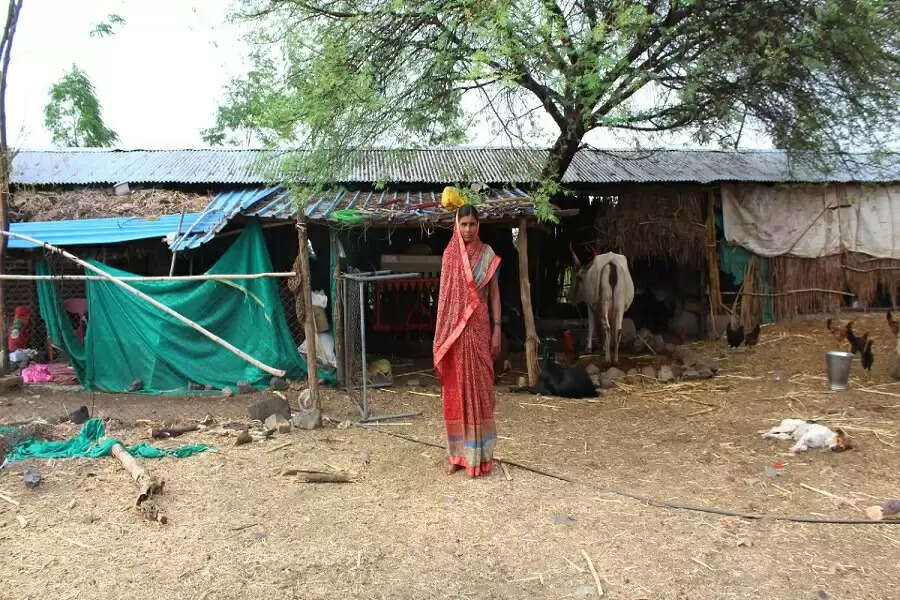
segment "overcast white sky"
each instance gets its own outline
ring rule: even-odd
[[[245,73],[247,49],[239,27],[226,21],[233,0],[25,0],[15,36],[7,93],[8,134],[12,147],[23,149],[52,148],[51,139],[43,124],[43,110],[50,86],[76,63],[90,78],[95,87],[105,123],[119,134],[121,148],[203,148],[199,130],[211,126],[225,85],[231,77]],[[111,37],[90,37],[90,31],[111,12],[126,18],[126,24]],[[629,147],[635,142],[629,137],[617,137],[607,134],[590,134],[587,141],[601,147]],[[646,145],[676,147],[693,146],[685,137],[643,141]],[[764,138],[749,135],[742,141],[742,147],[769,147]],[[470,145],[488,144],[490,136],[473,132]]]

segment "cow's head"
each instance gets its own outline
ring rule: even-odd
[[[585,279],[591,263],[583,266],[570,242],[569,247],[575,269],[572,282],[567,295],[567,299],[568,303],[573,304],[587,303]]]

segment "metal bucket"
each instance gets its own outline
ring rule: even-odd
[[[852,353],[840,351],[825,351],[826,363],[826,369],[829,386],[830,391],[842,391],[847,390],[853,357]]]

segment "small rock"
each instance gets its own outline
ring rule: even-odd
[[[90,417],[89,411],[86,406],[82,405],[81,407],[76,410],[71,412],[68,416],[70,421],[75,424],[82,424],[86,422]]]
[[[626,373],[620,369],[612,367],[606,370],[604,374],[608,377],[613,381],[617,381],[626,378]]]
[[[321,423],[321,411],[317,408],[306,408],[301,404],[300,408],[292,417],[292,422],[294,426],[301,429],[310,430],[318,428]]]
[[[287,400],[281,397],[274,395],[250,405],[247,410],[249,420],[257,420],[264,422],[271,415],[278,414],[288,420],[291,416],[291,410]]]
[[[685,370],[680,364],[673,363],[670,366],[675,377],[676,378],[681,378]]]
[[[602,373],[600,376],[600,387],[603,389],[609,389],[614,387],[614,382],[612,378],[606,373]]]
[[[280,433],[288,433],[291,429],[291,423],[281,415],[276,413],[269,416],[265,421],[265,425],[267,429],[272,429]]]
[[[260,542],[266,539],[266,535],[265,533],[260,531],[261,532],[254,532],[250,534],[250,537],[253,541]]]
[[[271,390],[279,391],[287,389],[287,385],[284,379],[280,377],[274,376],[270,379],[269,386]]]
[[[144,382],[140,379],[135,379],[128,388],[128,392],[136,392],[140,391],[144,389]]]
[[[675,351],[677,347],[673,344],[668,342],[664,344],[663,350],[665,354],[672,355]]]
[[[406,385],[409,387],[418,387],[422,384],[418,378],[411,378],[406,381]]]
[[[589,363],[585,368],[589,376],[599,375],[601,373],[601,369],[594,363]]]
[[[625,382],[630,384],[637,383],[640,379],[640,375],[638,370],[634,368],[628,370],[624,379]]]
[[[646,380],[657,380],[657,374],[656,369],[652,366],[646,366],[641,369],[641,373],[642,377]]]
[[[886,502],[883,506],[883,515],[893,517],[900,516],[900,499],[895,499]]]
[[[709,370],[714,374],[718,372],[720,367],[718,363],[714,361],[707,359],[699,359],[697,363],[697,368],[705,368]]]
[[[596,594],[596,587],[592,585],[586,584],[582,584],[575,588],[574,593],[575,598],[585,598]]]
[[[223,388],[221,393],[223,397],[229,397],[233,395],[233,391],[230,387],[227,387]]]
[[[657,353],[664,352],[665,346],[665,342],[661,334],[657,334],[653,336],[652,341],[653,350]]]
[[[682,378],[687,381],[700,379],[700,375],[698,371],[694,369],[688,369],[683,372]]]
[[[600,375],[594,374],[589,376],[595,388],[601,388],[603,387],[602,383],[602,375]]]
[[[692,350],[683,346],[678,346],[674,353],[675,357],[687,368],[694,366],[698,360],[696,353]]]
[[[818,592],[818,596],[819,600],[828,600],[829,596],[825,591],[821,590]]]
[[[517,382],[519,388],[523,388],[527,387],[528,382],[525,376],[519,376]]]
[[[675,379],[675,375],[670,365],[663,365],[660,369],[657,377],[660,382],[665,383],[670,382]]]
[[[555,515],[553,518],[553,523],[557,525],[570,525],[575,524],[576,521],[567,515]]]
[[[249,443],[253,440],[252,439],[247,429],[240,431],[236,438],[234,446],[237,446]]]
[[[23,482],[26,487],[32,489],[38,486],[42,479],[40,472],[36,469],[30,467],[25,473],[23,477]]]
[[[881,521],[884,515],[882,507],[878,506],[870,506],[865,509],[865,513],[867,517],[871,520],[876,521]]]
[[[699,379],[708,379],[714,377],[714,372],[707,367],[700,367],[696,369]]]
[[[238,393],[243,394],[250,394],[256,392],[255,388],[245,381],[240,381],[236,383],[237,387]]]

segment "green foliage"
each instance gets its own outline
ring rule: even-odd
[[[106,127],[101,117],[101,108],[93,87],[86,74],[73,64],[72,69],[51,87],[48,102],[44,109],[45,125],[52,135],[53,143],[62,147],[111,147],[118,139],[116,132]]]
[[[124,18],[119,15],[114,13],[110,13],[105,20],[96,24],[90,33],[90,37],[107,37],[115,34],[115,26],[124,26],[126,22]]]
[[[283,156],[278,173],[302,174],[303,186],[315,188],[336,180],[354,158],[352,150],[379,145],[410,148],[459,143],[470,128],[485,123],[499,141],[518,146],[551,141],[551,156],[535,177],[539,215],[551,218],[548,201],[563,191],[558,184],[587,132],[600,129],[634,132],[689,132],[695,141],[731,147],[748,119],[783,148],[842,151],[859,142],[878,147],[881,133],[896,130],[899,64],[898,53],[900,10],[894,0],[771,0],[748,2],[729,0],[245,0],[237,17],[252,25],[253,65],[247,76],[231,82],[214,126],[204,133],[208,143],[226,143],[253,137],[269,146],[306,148]],[[557,130],[548,135],[537,115],[544,113]]]

